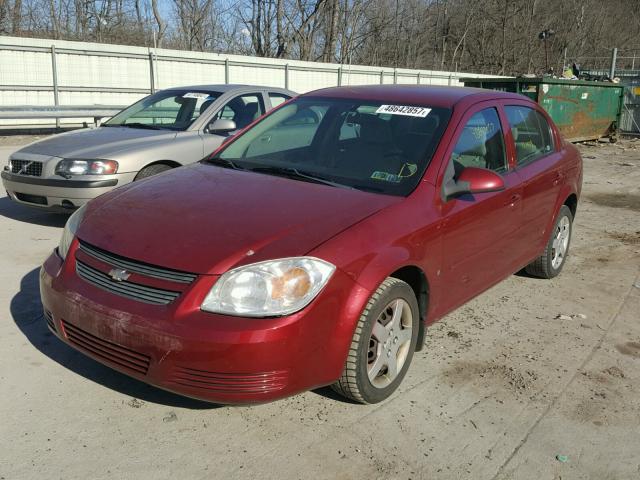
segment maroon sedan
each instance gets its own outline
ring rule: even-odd
[[[62,340],[96,360],[143,381],[180,394],[221,403],[241,403],[267,401],[325,385],[358,402],[373,403],[386,399],[402,382],[415,351],[422,349],[427,326],[521,268],[533,275],[550,279],[560,272],[566,260],[582,178],[582,162],[577,150],[561,137],[545,111],[523,96],[484,90],[412,86],[365,86],[323,89],[299,97],[268,114],[202,162],[117,189],[94,200],[69,218],[59,246],[44,263],[41,273],[41,296],[49,328]]]

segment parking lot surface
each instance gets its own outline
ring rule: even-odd
[[[640,142],[624,141],[614,145],[598,143],[581,146],[586,171],[569,260],[560,276],[550,281],[514,275],[428,329],[426,348],[415,356],[409,373],[396,395],[382,404],[364,406],[347,403],[325,388],[265,405],[236,407],[216,406],[166,393],[106,368],[61,343],[48,332],[42,315],[38,289],[38,267],[57,244],[66,217],[17,206],[5,196],[0,197],[0,479],[202,478],[321,479],[635,479],[640,478],[640,183]],[[5,158],[22,139],[0,141],[0,162],[5,165]]]

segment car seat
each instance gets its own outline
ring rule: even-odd
[[[359,136],[348,149],[341,153],[340,170],[348,175],[355,175],[368,178],[374,171],[381,171],[397,175],[405,162],[405,157],[402,151],[395,144],[389,120],[384,120],[373,114],[359,114],[352,122],[359,124]]]
[[[257,102],[252,102],[243,106],[234,116],[234,120],[238,129],[244,128],[255,120],[259,115],[259,106]]]
[[[399,116],[391,120],[397,143],[407,158],[414,163],[420,160],[425,153],[439,125],[441,119],[436,115],[431,115],[424,118],[408,117],[403,117]]]
[[[202,115],[209,107],[215,100],[216,99],[210,99],[203,102],[199,109],[199,115]]]
[[[517,158],[519,162],[534,154],[539,150],[534,143],[530,139],[525,141],[520,137],[522,136],[519,131],[517,127],[512,127],[512,133],[515,143]]]
[[[487,168],[486,158],[487,150],[484,135],[473,127],[465,127],[462,132],[457,144],[452,155],[456,176],[466,167],[470,167]]]

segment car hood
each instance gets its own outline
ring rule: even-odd
[[[78,237],[93,245],[122,256],[155,265],[200,274],[221,274],[233,267],[268,259],[305,255],[317,246],[355,223],[392,204],[399,202],[402,198],[328,186],[250,172],[233,170],[205,164],[195,164],[119,188],[90,202],[78,232]]]
[[[33,143],[19,150],[20,153],[36,154],[66,158],[102,158],[111,159],[120,151],[143,147],[148,143],[156,145],[158,141],[175,139],[177,132],[164,130],[151,130],[121,127],[100,127],[93,129],[82,129],[53,136]]]

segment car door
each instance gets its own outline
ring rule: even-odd
[[[441,307],[445,312],[453,309],[513,272],[517,263],[513,256],[512,245],[521,230],[520,218],[522,189],[519,177],[511,168],[504,132],[505,120],[496,104],[484,102],[468,112],[458,126],[446,160],[440,170],[441,182],[447,181],[447,172],[455,177],[466,167],[486,168],[501,174],[506,188],[501,191],[476,194],[468,194],[448,199],[440,198],[441,225],[443,240],[443,249],[441,275],[446,292]]]
[[[226,119],[233,120],[236,124],[236,130],[226,135],[221,135],[209,133],[206,127],[202,135],[203,143],[203,155],[209,154],[221,145],[224,140],[230,136],[234,135],[240,130],[244,128],[265,113],[265,104],[263,96],[260,91],[243,93],[235,96],[228,101],[214,113],[208,123],[220,119]]]
[[[504,105],[504,110],[515,145],[515,172],[519,176],[523,186],[522,216],[523,220],[523,236],[526,240],[527,248],[525,262],[539,255],[542,248],[548,237],[547,229],[551,219],[562,184],[562,155],[555,147],[552,131],[545,115],[530,105],[509,103]]]

